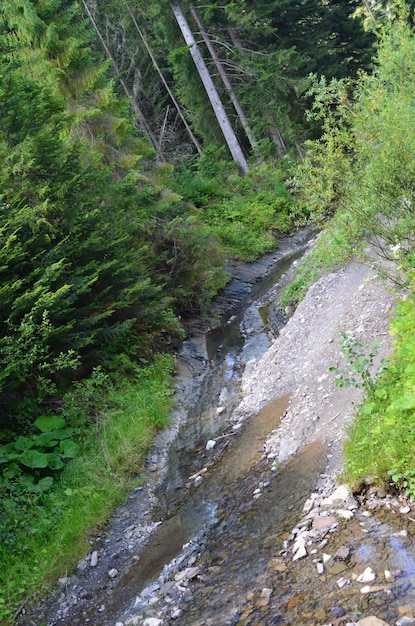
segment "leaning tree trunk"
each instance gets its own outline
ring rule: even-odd
[[[178,4],[172,4],[172,9],[178,24],[189,50],[206,91],[228,147],[233,158],[243,173],[249,172],[249,167],[235,134],[230,124],[229,120],[205,63],[198,48],[193,35],[181,8]]]
[[[214,62],[218,72],[227,91],[237,113],[253,152],[258,157],[258,145],[254,137],[243,109],[234,91],[227,73],[207,33],[196,9],[191,7],[191,12],[196,24],[198,27],[205,43]]]

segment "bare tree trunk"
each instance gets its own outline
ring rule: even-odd
[[[205,63],[201,55],[189,26],[179,4],[171,4],[177,22],[190,52],[200,77],[203,83],[215,114],[231,154],[234,160],[238,165],[243,173],[249,172],[249,167],[235,134],[230,124],[229,120]]]
[[[240,120],[252,149],[258,159],[258,145],[254,137],[243,109],[234,91],[227,73],[213,45],[195,8],[191,8],[191,13],[199,29],[205,43],[209,51],[224,85],[229,94],[231,100]]]
[[[124,0],[127,9],[138,33],[150,57],[152,62],[162,81],[187,131],[196,149],[200,156],[202,151],[199,143],[193,133],[186,120],[176,99],[163,75],[159,66],[149,46],[142,30],[138,24],[132,11],[127,1],[128,0]]]
[[[130,101],[133,114],[137,116],[137,123],[148,137],[153,147],[157,150],[157,141],[138,104],[130,92],[124,80],[121,78],[119,69],[115,60],[104,39],[92,14],[87,4],[86,0],[82,0],[83,5],[88,16],[108,57],[112,64],[115,72],[126,95]]]

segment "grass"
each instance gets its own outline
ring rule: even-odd
[[[378,380],[375,389],[368,394],[366,400],[358,409],[344,446],[344,477],[350,484],[367,482],[387,488],[403,490],[410,499],[415,499],[415,331],[415,302],[412,297],[399,303],[396,314],[391,324],[391,331],[395,336],[394,351],[385,370]]]
[[[12,494],[3,495],[3,503],[17,519],[13,527],[6,529],[0,524],[3,539],[0,550],[0,623],[5,626],[13,623],[13,616],[19,605],[28,598],[40,597],[47,592],[59,576],[71,570],[90,547],[88,540],[91,534],[104,526],[115,507],[122,503],[129,491],[139,483],[146,454],[156,431],[166,425],[171,407],[171,377],[173,366],[173,357],[161,356],[132,379],[109,387],[101,400],[106,409],[98,415],[97,421],[84,440],[82,454],[67,464],[60,478],[50,490],[41,495],[27,494],[24,499],[15,499]]]

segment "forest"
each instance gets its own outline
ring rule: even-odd
[[[89,530],[103,525],[113,510],[140,481],[145,455],[156,431],[168,424],[177,349],[186,335],[186,321],[196,316],[207,318],[211,301],[230,279],[225,269],[228,259],[250,262],[275,247],[279,238],[308,223],[323,231],[316,247],[301,266],[284,297],[293,306],[321,273],[356,256],[365,259],[367,237],[389,264],[388,278],[405,294],[391,323],[395,351],[375,384],[364,375],[368,358],[352,357],[367,398],[357,414],[345,448],[346,477],[352,482],[370,473],[379,484],[415,495],[415,465],[412,457],[415,398],[415,328],[414,272],[415,132],[414,128],[415,54],[412,2],[364,0],[261,0],[187,1],[3,0],[0,7],[0,160],[0,486],[0,623],[9,624],[26,598],[41,598],[62,572],[71,569],[85,550]]]

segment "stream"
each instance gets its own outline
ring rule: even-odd
[[[61,589],[41,612],[42,624],[49,626],[93,625],[98,626],[164,626],[174,623],[191,626],[267,626],[281,624],[300,626],[352,624],[365,615],[376,614],[398,626],[415,622],[397,620],[400,616],[410,619],[415,610],[415,518],[397,515],[403,502],[390,499],[365,511],[351,498],[341,505],[350,511],[349,521],[313,533],[314,517],[303,518],[303,507],[312,494],[314,516],[337,515],[323,503],[334,481],[327,471],[330,448],[323,441],[310,441],[280,466],[264,458],[264,441],[278,427],[290,404],[289,394],[268,402],[252,419],[242,423],[232,417],[240,401],[242,373],[266,352],[284,322],[283,315],[270,326],[267,309],[286,284],[298,258],[307,248],[310,233],[303,233],[286,242],[277,252],[248,267],[234,268],[234,279],[215,304],[217,325],[210,329],[196,325],[196,333],[185,342],[178,357],[179,370],[171,427],[159,435],[148,457],[148,483],[131,494],[128,503],[116,511],[106,533],[90,540],[92,553],[79,563],[76,574],[60,580]],[[352,581],[370,564],[380,576],[385,568],[394,572],[392,587],[381,583],[375,592],[363,596]],[[307,544],[308,558],[294,562],[290,553],[291,542],[305,529],[311,529]],[[345,545],[349,546],[347,559],[330,558]],[[19,624],[40,626],[22,612]],[[98,564],[91,565],[93,554],[99,555]],[[330,552],[326,564],[321,551]]]

